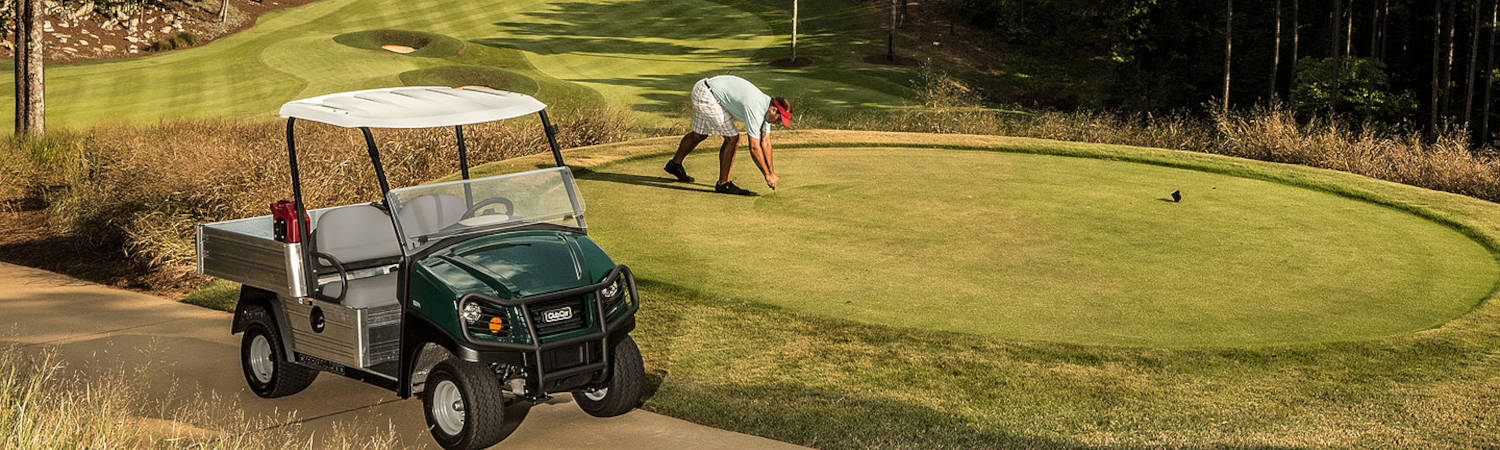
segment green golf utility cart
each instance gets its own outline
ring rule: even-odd
[[[599,418],[624,414],[639,403],[644,375],[640,352],[630,336],[639,302],[632,271],[612,260],[587,234],[583,201],[562,158],[544,104],[529,96],[483,88],[406,87],[339,93],[289,102],[279,110],[286,123],[292,199],[271,204],[271,215],[199,225],[197,229],[198,272],[243,284],[230,331],[243,334],[241,355],[244,377],[255,394],[270,399],[304,391],[320,372],[330,372],[391,390],[401,398],[420,394],[431,435],[445,448],[483,448],[504,439],[504,407],[512,402],[539,402],[566,391],[584,411]],[[361,130],[384,200],[311,210],[304,207],[301,183],[298,167],[294,128],[299,119]],[[538,114],[557,167],[483,178],[469,178],[463,126]],[[461,180],[390,189],[371,128],[453,128]]]

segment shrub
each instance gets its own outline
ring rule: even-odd
[[[1338,64],[1331,58],[1304,58],[1298,62],[1298,71],[1292,86],[1290,100],[1292,109],[1305,117],[1327,112],[1333,92],[1333,82],[1336,75],[1339,83],[1337,110],[1339,115],[1355,123],[1369,123],[1396,124],[1415,114],[1417,107],[1415,99],[1409,91],[1392,91],[1384,64],[1377,60],[1361,58],[1342,58],[1342,64]]]
[[[148,50],[153,51],[163,51],[189,47],[198,43],[198,37],[194,33],[187,31],[182,31],[174,35],[161,38],[149,44]]]

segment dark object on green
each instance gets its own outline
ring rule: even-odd
[[[715,186],[715,192],[734,195],[751,196],[756,196],[756,193],[739,187],[731,181]]]
[[[1170,194],[1173,202],[1179,202],[1181,201],[1181,197],[1180,190],[1177,190]]]

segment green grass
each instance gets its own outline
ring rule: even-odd
[[[1028,448],[1042,446],[1174,446],[1467,447],[1500,445],[1500,324],[1500,312],[1486,283],[1493,283],[1500,208],[1489,202],[1326,170],[1166,150],[1000,137],[816,131],[784,134],[778,160],[786,190],[749,200],[669,189],[656,179],[654,164],[674,140],[662,138],[573,150],[567,158],[581,169],[593,235],[642,279],[643,307],[636,332],[652,382],[645,408],[714,426],[823,448]],[[1157,342],[1199,340],[1195,346],[1069,344],[1022,338],[1001,326],[986,332],[940,331],[943,321],[895,323],[833,311],[883,305],[916,316],[927,314],[884,292],[861,296],[870,271],[931,270],[899,259],[905,251],[968,245],[979,252],[1027,234],[986,223],[952,219],[954,214],[1000,221],[1045,220],[1056,226],[1114,237],[1152,220],[1170,221],[1178,228],[1158,231],[1210,250],[1196,258],[1216,263],[1237,254],[1265,272],[1229,265],[1216,268],[1253,279],[1229,281],[1233,287],[1280,290],[1278,281],[1303,285],[1305,298],[1244,294],[1250,305],[1220,304],[1227,312],[1199,306],[1148,282],[1133,285],[1166,298],[1140,298],[1122,290],[1088,306],[1127,312],[1139,301],[1190,309],[1208,318],[1278,307],[1284,339],[1231,322],[1220,326],[1250,332],[1230,346],[1221,330],[1174,327],[1175,336],[1154,336],[1132,323],[1105,322]],[[970,206],[913,233],[961,242],[917,242],[860,256],[884,263],[817,268],[774,259],[788,247],[775,240],[834,229],[835,234],[789,251],[804,261],[837,261],[847,247],[889,237],[873,220],[900,216],[923,195]],[[1181,258],[1185,253],[1165,240],[1137,232],[1138,242],[1092,241],[1079,237],[999,254],[994,263],[1003,268],[1008,258],[1045,259],[1050,251],[1108,246],[1115,250],[1069,262],[1133,275],[1135,261],[1115,258],[1117,251],[1159,266],[1167,263],[1134,245]],[[1034,334],[1105,340],[1096,323],[1062,323],[1047,331],[1010,316],[987,317]],[[858,190],[893,180],[909,196],[870,202],[902,207],[871,211],[826,204],[879,193]],[[1450,298],[1367,276],[1378,272],[1434,288],[1439,280],[1461,288]],[[505,173],[546,165],[539,156],[481,166],[477,173]],[[723,215],[737,221],[727,226],[711,217],[683,218],[705,224],[651,223],[680,213]],[[991,293],[962,311],[990,311],[1015,299]],[[939,296],[943,287],[973,280],[947,276],[917,281]],[[971,175],[976,167],[990,169],[984,182],[955,182],[945,171]],[[1080,217],[1067,224],[1066,211],[1108,211],[1120,220]],[[1158,202],[1168,184],[1188,193],[1182,204]],[[753,291],[736,284],[739,277],[783,280]],[[1220,302],[1232,294],[1186,285],[1190,293]],[[1331,274],[1290,257],[1318,259],[1345,269]],[[1192,237],[1216,224],[1227,238],[1215,243]],[[1450,273],[1434,273],[1396,255],[1447,265]],[[1098,193],[1072,182],[1084,172],[1097,177]],[[1179,264],[1182,270],[1219,280],[1215,269]],[[1016,279],[1037,281],[1045,268],[1020,268]],[[1000,194],[984,202],[953,199],[968,192]],[[836,290],[821,297],[800,299],[776,293]],[[1351,279],[1403,291],[1403,296],[1373,291]],[[688,164],[702,180],[712,176],[703,160]],[[778,252],[745,251],[744,244],[755,239]],[[863,170],[868,158],[889,158],[880,171]],[[922,263],[950,267],[963,260],[932,258]],[[951,189],[914,186],[930,176]],[[1016,314],[1051,315],[1047,307],[1033,307]],[[1061,230],[1032,227],[1029,232],[1050,237]],[[1305,313],[1335,322],[1321,324],[1295,316]],[[1275,267],[1274,255],[1283,251],[1289,267]],[[1257,225],[1296,235],[1255,233]],[[747,160],[737,177],[751,186]],[[1016,287],[997,283],[990,292],[1015,292]],[[1168,319],[1136,313],[1135,318],[1160,323]],[[1323,283],[1308,282],[1304,270],[1325,278]],[[692,260],[672,261],[676,246]],[[1268,341],[1343,340],[1254,345]],[[1079,276],[1087,287],[1111,285]],[[1053,282],[1063,294],[1080,288]],[[925,167],[920,179],[900,176]],[[1267,211],[1225,211],[1235,205]],[[1016,207],[1009,219],[994,209]],[[1098,313],[1075,307],[1081,318]],[[1289,329],[1297,321],[1311,330]]]
[[[827,63],[782,71],[766,64],[779,56],[788,22],[785,12],[743,0],[704,0],[571,2],[534,0],[493,3],[446,0],[323,0],[303,6],[268,13],[253,28],[198,47],[137,58],[48,66],[48,117],[53,126],[79,127],[110,122],[149,122],[165,119],[217,117],[272,117],[282,101],[339,91],[402,85],[401,73],[446,66],[479,66],[512,71],[537,81],[539,98],[550,104],[610,103],[642,112],[639,121],[657,125],[679,122],[687,91],[696,78],[729,72],[746,76],[777,94],[799,99],[810,108],[852,106],[879,108],[905,105],[907,71],[861,63],[854,53],[873,44],[874,30],[863,26],[872,16],[868,6],[849,0],[804,4],[803,53]],[[446,44],[406,56],[378,49],[376,40],[391,29],[427,33],[434,41]],[[0,102],[9,102],[13,89],[0,85]]]
[[[1116,161],[1001,152],[887,148],[789,149],[778,153],[778,170],[788,175],[780,191],[749,199],[711,194],[709,184],[668,184],[660,168],[665,156],[596,167],[581,177],[595,239],[644,276],[663,283],[687,286],[704,293],[885,326],[971,333],[1011,339],[1153,347],[1237,346],[1374,339],[1432,328],[1468,311],[1495,287],[1497,266],[1488,249],[1458,231],[1407,212],[1315,190],[1214,173]],[[685,162],[704,181],[716,175],[717,151],[703,151]],[[744,160],[735,173],[743,186],[759,185],[754,165]],[[1180,188],[1187,196],[1183,203],[1169,202],[1167,194]]]

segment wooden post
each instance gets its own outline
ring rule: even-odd
[[[894,46],[894,40],[897,23],[898,8],[897,3],[900,0],[892,0],[891,4],[890,23],[888,33],[888,46],[887,59],[891,62],[895,63]]]

